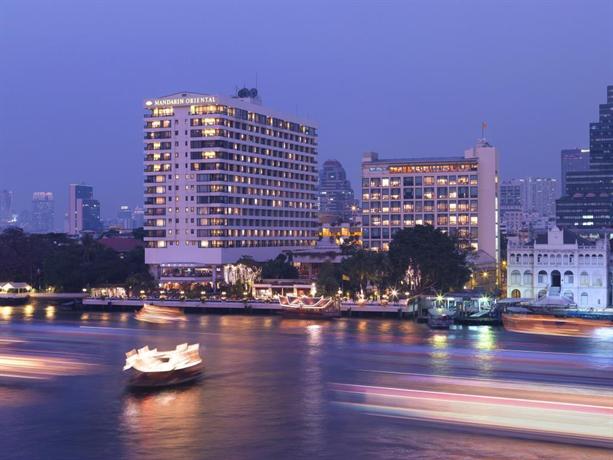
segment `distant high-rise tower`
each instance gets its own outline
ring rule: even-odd
[[[133,229],[133,219],[132,215],[133,215],[132,211],[130,207],[126,205],[121,205],[117,215],[117,220],[119,225],[122,229],[129,230]]]
[[[567,173],[585,171],[589,170],[589,166],[590,150],[587,148],[575,148],[573,149],[565,149],[561,151],[561,191],[564,196],[566,193],[566,177]]]
[[[8,190],[2,190],[0,193],[0,227],[7,226],[13,217],[12,204],[13,206],[13,192]]]
[[[607,87],[607,103],[599,105],[599,121],[590,123],[590,168],[585,171],[568,172],[566,176],[566,185],[565,196],[557,201],[557,224],[562,227],[572,227],[580,229],[613,228],[613,85]]]
[[[102,224],[100,218],[100,205],[99,201],[93,198],[93,187],[87,185],[71,184],[69,188],[68,232],[70,235],[77,235],[83,231],[98,231],[102,229]]]
[[[352,214],[352,207],[356,204],[353,190],[349,182],[346,177],[346,173],[340,162],[336,160],[329,160],[324,162],[319,176],[319,217],[321,222],[331,223],[334,222],[348,222]]]
[[[32,205],[30,220],[30,230],[34,233],[46,233],[53,232],[54,228],[54,197],[52,192],[33,192]]]

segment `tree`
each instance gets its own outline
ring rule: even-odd
[[[261,277],[267,279],[293,279],[298,278],[298,271],[291,263],[291,259],[284,254],[280,254],[275,258],[263,263]]]
[[[461,289],[468,280],[470,273],[466,260],[466,253],[458,248],[457,240],[428,225],[402,229],[395,234],[389,246],[389,258],[393,272],[393,281],[402,282],[413,295],[421,294],[429,291],[444,292],[455,289]]]
[[[331,296],[336,294],[340,286],[340,274],[338,269],[334,264],[327,262],[320,267],[320,269],[316,284],[318,292],[319,292],[326,296]]]
[[[363,250],[358,250],[351,256],[344,260],[341,266],[341,272],[345,277],[343,283],[343,288],[354,294],[361,293],[365,293],[369,287],[376,287],[381,291],[391,283],[391,270],[388,255],[385,253]]]

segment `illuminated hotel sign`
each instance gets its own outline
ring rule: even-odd
[[[449,172],[460,172],[477,171],[478,163],[458,163],[454,164],[435,164],[413,165],[389,166],[387,170],[391,173],[401,173],[405,174],[412,173],[426,173]]]
[[[206,104],[212,104],[216,103],[216,98],[213,96],[199,96],[195,97],[185,97],[169,98],[149,100],[145,102],[146,107],[151,107],[174,106],[183,105]]]

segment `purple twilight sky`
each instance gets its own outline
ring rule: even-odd
[[[479,137],[481,121],[489,121],[488,139],[500,149],[502,178],[532,175],[559,177],[559,150],[588,144],[588,123],[597,119],[597,105],[605,101],[607,84],[613,84],[613,0],[541,1],[305,1],[247,1],[3,0],[0,4],[0,189],[14,189],[18,210],[28,209],[32,191],[56,192],[57,227],[61,229],[69,182],[84,182],[93,185],[106,217],[114,216],[119,204],[139,205],[142,201],[142,99],[182,91],[231,94],[238,85],[254,86],[256,80],[265,105],[316,120],[320,129],[320,161],[336,157],[343,163],[357,191],[361,153],[373,149],[385,157],[458,155]]]

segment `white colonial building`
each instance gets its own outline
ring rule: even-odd
[[[545,296],[556,297],[564,297],[582,307],[604,308],[611,303],[610,265],[610,246],[608,238],[601,238],[595,241],[589,241],[577,238],[575,234],[554,227],[545,234],[538,236],[533,242],[521,243],[517,239],[509,240],[507,258],[507,296],[517,298],[540,298]]]

